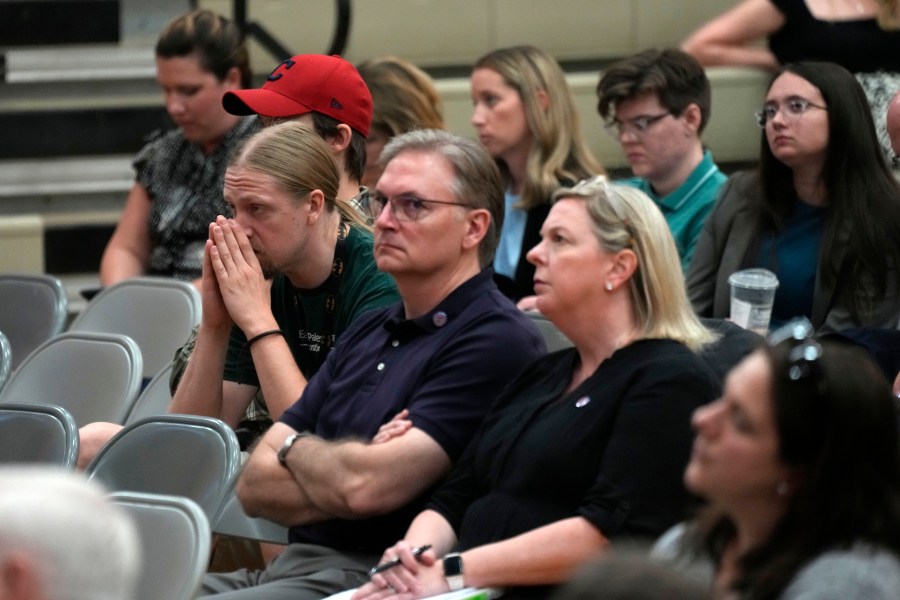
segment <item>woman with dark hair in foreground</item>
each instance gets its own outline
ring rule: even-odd
[[[697,436],[684,480],[688,488],[711,503],[697,521],[674,528],[656,544],[655,555],[697,568],[697,573],[710,579],[714,598],[767,599],[839,599],[894,600],[900,596],[900,457],[896,408],[887,382],[860,349],[838,341],[813,341],[808,324],[790,324],[785,340],[755,352],[730,373],[722,399],[696,411],[693,421]]]

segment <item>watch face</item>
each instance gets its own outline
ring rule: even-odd
[[[443,560],[444,577],[452,577],[461,575],[463,571],[462,560],[458,554],[447,555]]]

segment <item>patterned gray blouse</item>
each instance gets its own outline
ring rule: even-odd
[[[198,146],[185,139],[179,130],[155,133],[135,158],[132,164],[136,171],[136,181],[147,190],[151,203],[148,221],[151,249],[147,273],[185,280],[200,278],[204,245],[208,235],[208,226],[218,214],[228,214],[223,195],[223,178],[231,152],[260,127],[257,117],[251,116],[240,120],[225,136],[220,144],[207,156]]]

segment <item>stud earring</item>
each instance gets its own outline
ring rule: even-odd
[[[610,282],[606,282],[605,287],[606,290],[611,292],[612,290],[613,292],[613,284]]]

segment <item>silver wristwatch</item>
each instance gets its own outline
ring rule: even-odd
[[[292,447],[296,441],[303,437],[313,435],[308,432],[302,432],[300,433],[292,433],[286,437],[276,456],[281,465],[287,467],[286,462],[286,457],[288,452]]]

